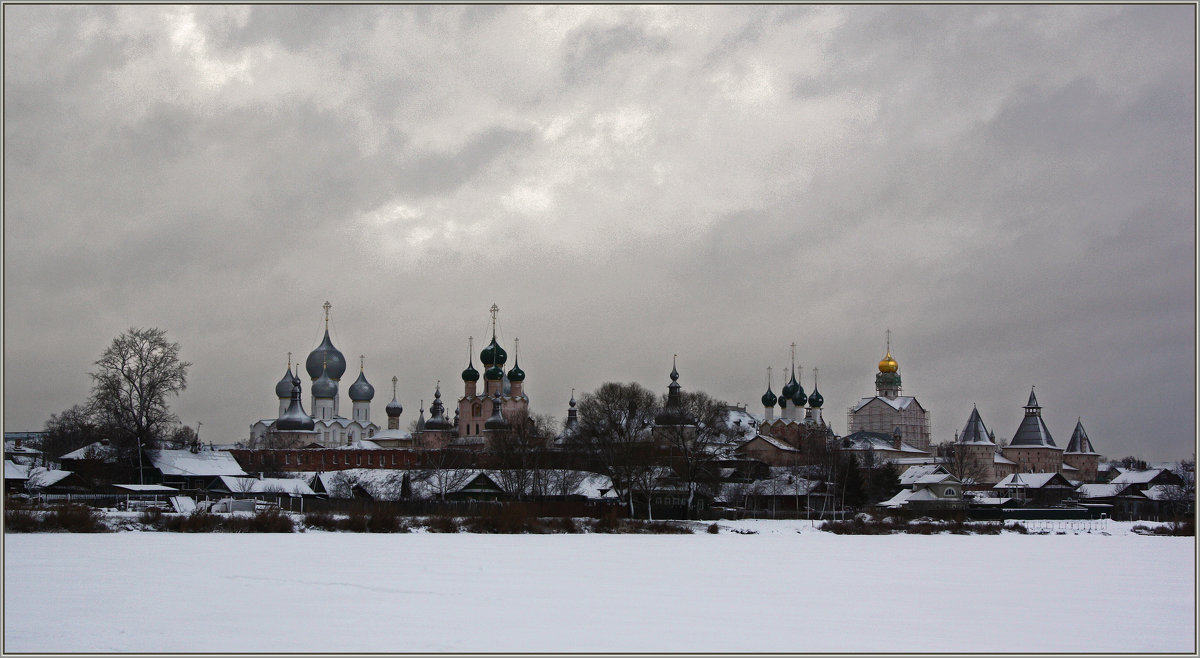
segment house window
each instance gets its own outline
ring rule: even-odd
[[[369,454],[368,457],[368,465],[373,465],[373,455]]]
[[[285,453],[285,465],[290,465],[291,461],[291,457],[290,453]]]
[[[956,493],[955,489],[951,488],[947,488],[944,495],[947,496],[952,496],[956,495]]]
[[[391,463],[392,465],[396,465],[396,454],[392,452],[391,459]]]

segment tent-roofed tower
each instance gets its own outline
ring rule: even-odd
[[[1096,452],[1083,426],[1080,417],[1078,420],[1063,456],[1063,461],[1078,470],[1077,478],[1086,483],[1095,482],[1097,477],[1100,454]]]
[[[1003,451],[1004,457],[1017,463],[1016,472],[1032,472],[1045,473],[1062,471],[1063,449],[1056,446],[1050,433],[1042,417],[1042,408],[1038,402],[1032,387],[1028,401],[1024,407],[1024,416],[1010,443]]]
[[[949,470],[967,486],[989,484],[996,482],[995,463],[996,446],[993,435],[986,427],[975,405],[964,426],[957,434],[954,443],[954,459]]]

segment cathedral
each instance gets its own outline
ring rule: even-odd
[[[898,428],[903,442],[923,451],[929,451],[931,442],[929,413],[914,397],[901,395],[901,378],[898,364],[890,353],[890,330],[886,355],[879,363],[876,378],[876,396],[862,399],[849,410],[847,434],[864,431],[893,435]]]
[[[482,391],[478,385],[482,375],[473,364],[473,338],[469,338],[468,365],[462,372],[464,392],[455,405],[451,421],[438,381],[429,410],[430,416],[426,420],[423,400],[414,432],[400,430],[400,416],[404,410],[396,396],[397,377],[393,377],[393,399],[386,407],[387,429],[382,430],[372,421],[370,408],[375,392],[365,375],[365,357],[360,357],[360,374],[347,390],[351,406],[349,418],[342,415],[339,392],[339,385],[347,367],[345,356],[333,345],[329,333],[330,303],[323,305],[325,312],[325,333],[322,341],[307,357],[304,367],[310,379],[310,414],[305,412],[300,391],[299,364],[293,374],[290,352],[287,371],[275,388],[278,404],[278,417],[259,420],[251,426],[250,446],[255,447],[305,447],[310,445],[331,448],[360,444],[364,440],[384,448],[418,448],[435,449],[447,447],[486,448],[497,431],[510,430],[514,422],[529,423],[529,398],[524,392],[525,372],[519,367],[519,339],[514,339],[514,360],[511,368],[504,370],[509,356],[497,339],[497,305],[491,307],[492,341],[478,354],[484,367]]]
[[[325,333],[322,341],[308,356],[305,362],[305,369],[310,379],[310,405],[313,410],[312,415],[305,413],[300,398],[299,363],[296,364],[297,374],[293,374],[290,352],[286,374],[274,387],[278,399],[279,417],[271,419],[262,419],[251,425],[250,446],[295,447],[317,444],[323,447],[335,447],[353,444],[374,437],[380,427],[371,421],[370,405],[374,395],[374,388],[365,377],[365,357],[360,357],[360,374],[347,390],[351,405],[351,418],[342,417],[340,407],[339,385],[347,367],[345,356],[332,344],[329,333],[329,313],[331,306],[328,300],[323,306],[325,313]]]

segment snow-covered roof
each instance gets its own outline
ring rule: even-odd
[[[166,475],[195,476],[219,476],[224,475],[247,476],[229,451],[202,450],[195,452],[185,449],[177,450],[146,450],[145,453],[152,465]]]
[[[15,463],[9,460],[4,460],[4,480],[28,480],[30,467],[29,465]]]
[[[1177,485],[1154,485],[1139,493],[1152,500],[1169,500],[1179,498],[1182,492],[1182,488]]]
[[[113,484],[112,487],[138,493],[156,493],[179,492],[178,488],[157,484]]]
[[[1130,485],[1125,484],[1103,483],[1087,483],[1081,485],[1076,489],[1080,499],[1101,498],[1112,497],[1118,495]]]
[[[789,452],[799,452],[799,450],[784,442],[774,437],[768,435],[758,434],[738,448],[743,448],[747,445],[755,440],[761,440],[771,446],[779,450]]]
[[[87,459],[91,459],[106,460],[115,454],[115,447],[102,441],[97,441],[69,453],[62,455],[59,459],[72,459],[76,460]]]
[[[395,440],[396,439],[411,439],[412,435],[410,432],[398,429],[385,429],[375,433],[369,440],[375,441],[387,439]]]
[[[1063,471],[1068,472],[1075,471],[1076,473],[1079,469],[1069,464],[1065,463],[1062,466]]]
[[[994,488],[1009,488],[1016,487],[1039,488],[1046,486],[1058,473],[1017,473],[1009,475],[992,487]]]
[[[918,465],[916,466],[911,466],[899,475],[899,481],[901,486],[907,487],[930,475],[939,474],[943,476],[950,474],[943,465]]]
[[[371,450],[384,449],[376,443],[375,443],[373,439],[361,439],[345,445],[336,446],[332,449],[345,450]]]
[[[1010,460],[999,453],[994,453],[993,463],[996,464],[1015,465],[1017,462]]]
[[[894,448],[893,437],[887,434],[867,431],[857,431],[842,438],[841,449],[846,450],[861,451],[874,450],[880,452],[884,452],[906,454],[910,456],[928,456],[929,453],[902,441],[899,450]]]
[[[45,488],[53,485],[72,475],[72,471],[58,470],[52,470],[38,467],[30,470],[28,479],[26,483],[26,488],[30,489],[41,488]]]
[[[871,402],[875,400],[879,400],[897,410],[897,411],[906,409],[915,402],[920,409],[920,404],[916,402],[916,398],[909,396],[898,396],[895,398],[890,398],[879,396],[862,398],[852,411],[857,412]]]
[[[296,495],[314,495],[314,492],[305,480],[294,478],[263,478],[228,476],[219,476],[219,480],[228,491],[236,493],[284,493]]]
[[[1128,471],[1122,472],[1115,478],[1111,482],[1115,484],[1143,484],[1148,483],[1163,473],[1167,469],[1153,469],[1142,471]]]
[[[902,489],[890,499],[879,504],[880,507],[897,508],[903,506],[914,493],[913,489]]]

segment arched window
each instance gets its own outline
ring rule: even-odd
[[[945,490],[945,496],[952,496],[956,495],[956,490],[952,487],[947,487]]]

